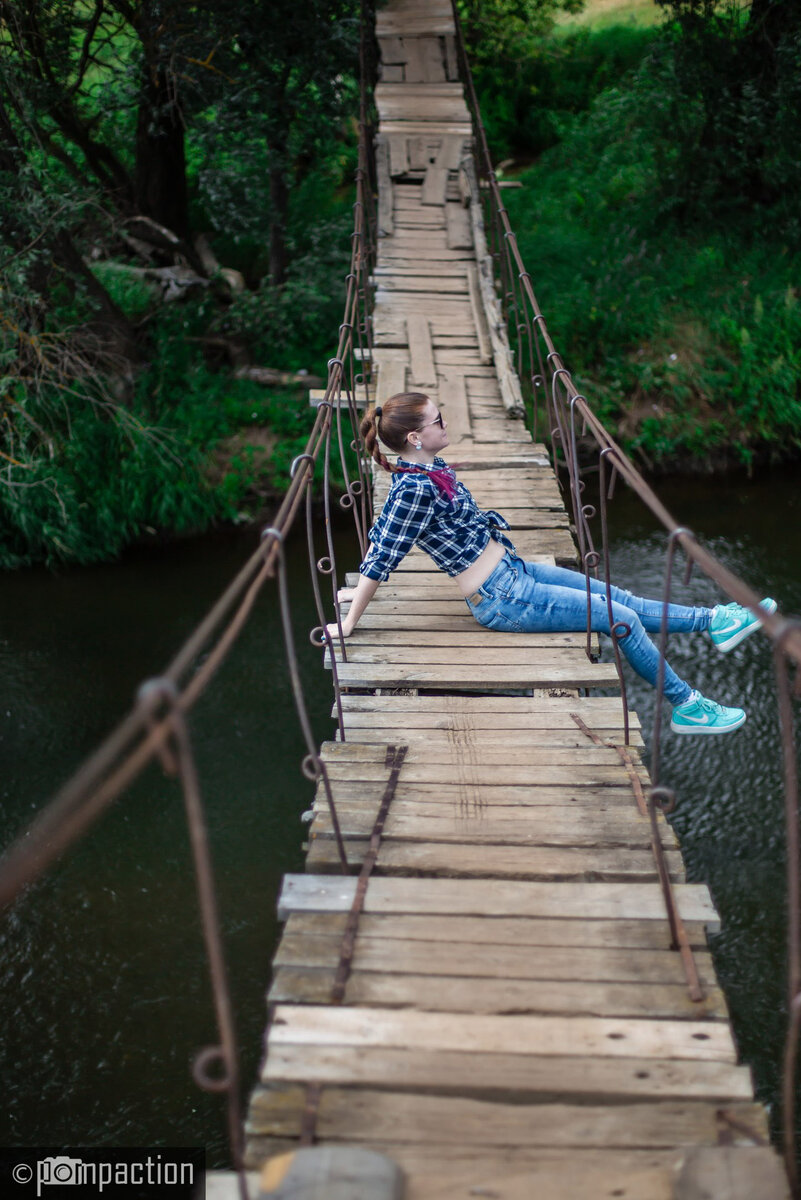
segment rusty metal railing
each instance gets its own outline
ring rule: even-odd
[[[677,522],[594,413],[588,400],[579,393],[553,342],[517,244],[493,166],[462,36],[456,1],[452,0],[461,70],[473,121],[475,168],[479,183],[473,201],[481,203],[488,245],[514,363],[523,388],[529,425],[535,439],[543,428],[550,441],[555,468],[565,476],[582,566],[587,578],[588,604],[590,572],[597,576],[601,560],[606,581],[612,583],[607,530],[607,503],[612,499],[617,479],[621,479],[664,527],[667,535],[663,615],[660,639],[661,663],[657,685],[657,711],[652,742],[651,780],[648,808],[653,823],[657,807],[669,813],[676,801],[670,789],[660,785],[660,734],[664,695],[664,666],[667,643],[667,618],[677,546],[685,553],[687,579],[696,567],[734,601],[755,613],[772,645],[784,770],[787,843],[788,969],[788,1026],[783,1059],[782,1112],[783,1155],[795,1198],[800,1194],[795,1141],[796,1082],[801,1031],[801,832],[799,828],[797,754],[793,724],[792,697],[801,696],[801,621],[767,613],[759,607],[760,595],[701,546],[692,531]],[[658,837],[653,840],[675,948],[682,953],[690,994],[696,1000],[702,995],[685,939],[680,936],[681,923]],[[597,515],[594,506],[583,503],[584,479],[589,470],[598,471],[600,484],[601,551],[596,551],[590,521]],[[610,602],[609,617],[615,659],[621,686],[626,742],[628,738],[627,700],[618,643],[629,631],[613,624]],[[788,678],[795,671],[795,689]]]

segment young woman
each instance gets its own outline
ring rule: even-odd
[[[510,632],[585,632],[587,617],[586,579],[578,571],[520,560],[506,532],[510,524],[496,511],[480,511],[469,491],[439,455],[448,443],[447,424],[427,394],[399,393],[366,414],[360,426],[368,453],[393,476],[385,506],[370,531],[370,547],[360,567],[358,587],[341,595],[352,603],[342,622],[342,634],[350,636],[377,589],[415,544],[427,552],[439,568],[451,575],[477,621],[488,628]],[[647,633],[660,631],[663,607],[661,601],[643,599],[613,585],[610,589],[613,621],[625,623],[629,630],[620,640],[621,649],[635,671],[655,686],[661,656]],[[720,734],[738,729],[747,717],[741,708],[726,708],[699,695],[665,663],[664,693],[673,707],[671,728],[679,734]],[[721,652],[729,651],[761,625],[757,616],[734,603],[710,608],[668,605],[668,632],[707,631]],[[610,633],[605,582],[591,579],[591,629],[596,632]],[[401,456],[393,468],[378,448],[378,438]],[[765,598],[760,606],[768,612],[776,611],[775,601]],[[339,637],[336,623],[325,627],[331,639]]]

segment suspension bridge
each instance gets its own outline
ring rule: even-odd
[[[588,654],[586,635],[504,635],[479,628],[448,578],[416,550],[379,590],[353,636],[335,653],[343,730],[320,750],[327,780],[317,788],[304,875],[286,877],[278,904],[286,926],[274,960],[263,1078],[249,1105],[246,1158],[267,1191],[290,1185],[302,1159],[274,1157],[299,1146],[360,1147],[386,1154],[403,1171],[403,1192],[359,1160],[347,1159],[351,1182],[367,1171],[376,1196],[547,1198],[784,1197],[789,1192],[746,1066],[741,1066],[705,937],[717,918],[706,886],[686,883],[676,837],[659,809],[644,800],[650,786],[636,717],[624,730],[619,699],[587,697],[586,690],[617,687],[617,670]],[[370,361],[376,402],[404,390],[427,391],[447,417],[451,457],[480,505],[507,514],[521,556],[576,566],[577,548],[545,445],[534,442],[523,421],[522,396],[493,281],[451,7],[447,0],[391,0],[376,16],[381,65],[377,89],[378,229]],[[375,506],[383,502],[388,479],[380,472],[373,481]]]
[[[798,803],[790,673],[801,664],[800,624],[757,609],[759,597],[679,527],[594,415],[555,349],[516,244],[491,163],[459,32],[449,0],[390,0],[378,10],[377,130],[372,130],[363,69],[357,198],[343,322],[305,452],[294,462],[287,491],[254,553],[160,676],[144,683],[132,710],[6,852],[0,865],[0,906],[10,904],[155,761],[178,782],[187,812],[219,1042],[197,1054],[192,1072],[199,1086],[225,1095],[233,1173],[211,1173],[208,1197],[313,1196],[334,1200],[437,1200],[624,1197],[628,1200],[779,1200],[798,1193],[795,1153],[795,1071],[801,1021],[801,894]],[[448,580],[415,551],[379,590],[353,636],[337,646],[312,632],[332,678],[337,737],[319,747],[309,725],[293,632],[283,543],[305,507],[311,575],[320,627],[347,606],[331,531],[332,461],[347,481],[340,503],[354,514],[354,568],[388,483],[348,450],[363,404],[412,388],[428,392],[448,418],[453,460],[479,503],[507,515],[519,554],[610,575],[605,512],[617,479],[633,490],[667,531],[665,600],[679,550],[729,597],[758,611],[774,657],[786,782],[788,933],[788,1018],[782,1102],[784,1166],[770,1143],[767,1117],[737,1050],[706,939],[718,919],[706,886],[686,882],[679,846],[664,814],[673,800],[659,776],[659,721],[646,768],[637,716],[628,712],[616,641],[614,665],[601,662],[592,636],[499,634],[479,628]],[[285,930],[274,958],[262,1075],[243,1115],[237,1042],[198,773],[187,715],[209,686],[268,583],[276,582],[290,678],[308,754],[303,771],[316,782],[304,874],[285,877],[278,902]],[[579,430],[595,445],[600,513],[584,502],[577,450]],[[566,485],[560,487],[548,452],[531,434],[544,424]],[[313,485],[321,474],[325,520],[314,522]]]

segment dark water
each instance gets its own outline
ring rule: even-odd
[[[786,956],[785,845],[780,745],[771,653],[767,641],[758,633],[729,654],[721,655],[703,634],[671,637],[667,656],[679,673],[708,697],[747,709],[748,721],[740,731],[722,738],[680,738],[663,727],[661,781],[674,789],[679,803],[672,821],[680,837],[689,880],[707,881],[722,919],[722,932],[712,941],[716,965],[725,990],[741,1055],[753,1067],[759,1099],[774,1107],[777,1101],[778,1073],[786,1020],[785,967]],[[775,597],[783,613],[801,613],[801,495],[797,469],[785,469],[751,482],[738,479],[660,481],[659,494],[674,517],[691,529],[714,555],[762,594]],[[630,495],[623,492],[612,504],[613,574],[615,580],[646,594],[663,595],[665,537]],[[723,599],[708,582],[696,574],[685,588],[682,565],[677,558],[673,598],[684,603],[711,604]],[[654,720],[653,691],[629,673],[629,703],[639,711],[648,744]]]
[[[207,1145],[213,1163],[227,1162],[221,1100],[201,1093],[188,1076],[189,1057],[215,1036],[179,789],[153,769],[0,925],[3,983],[0,1005],[2,1103],[1,1145]],[[0,839],[4,845],[126,710],[138,682],[161,669],[254,547],[253,535],[228,535],[130,555],[121,564],[50,574],[39,570],[4,576],[0,585]],[[743,1057],[754,1066],[760,1099],[773,1101],[784,1021],[784,843],[777,726],[768,648],[758,635],[723,657],[701,636],[672,638],[670,656],[678,671],[711,697],[748,708],[749,722],[738,734],[709,742],[665,735],[663,777],[680,799],[675,819],[691,879],[709,881],[724,928],[714,947]],[[192,724],[215,859],[246,1086],[255,1079],[265,1018],[264,997],[276,928],[275,897],[283,872],[302,869],[300,816],[312,791],[298,770],[304,751],[286,678],[274,593],[269,587],[229,662],[193,715]],[[787,611],[801,612],[801,500],[791,471],[754,482],[676,482],[659,485],[668,508],[723,560]],[[644,592],[661,594],[663,537],[622,491],[612,506],[614,578]],[[318,738],[330,735],[330,680],[305,636],[316,621],[308,589],[304,548],[290,547],[291,583],[304,682]],[[706,604],[720,599],[700,577],[684,588],[679,577],[675,598]],[[652,693],[633,678],[630,695],[648,733],[653,723]],[[340,566],[355,565],[342,546]]]
[[[188,1061],[197,1048],[216,1040],[180,789],[153,768],[0,926],[3,983],[0,1004],[3,1145],[208,1145],[211,1161],[226,1162],[225,1127],[220,1098],[201,1093],[188,1076]],[[129,707],[137,684],[163,667],[258,543],[253,535],[227,535],[129,555],[121,564],[49,574],[41,570],[5,575],[0,586],[0,757],[0,841],[5,845]],[[300,813],[308,807],[313,789],[298,770],[305,751],[287,682],[274,585],[269,584],[233,655],[193,714],[191,723],[215,863],[242,1058],[242,1076],[249,1087],[255,1079],[265,1018],[264,996],[276,931],[275,900],[282,873],[302,869]],[[316,621],[309,591],[305,545],[289,546],[290,583],[305,685],[318,738],[330,736],[331,681],[306,636]]]

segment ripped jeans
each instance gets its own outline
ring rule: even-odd
[[[470,612],[483,627],[506,632],[585,632],[587,621],[586,577],[579,572],[543,563],[527,562],[508,552],[476,592],[466,599]],[[655,687],[661,654],[647,633],[660,632],[663,602],[639,597],[613,585],[610,589],[613,623],[624,622],[632,631],[619,640],[620,648],[634,670]],[[712,609],[668,604],[668,633],[707,630],[712,618]],[[607,584],[591,578],[591,631],[610,634],[610,626],[606,600]],[[665,663],[664,689],[667,700],[675,707],[688,699],[692,688]]]

